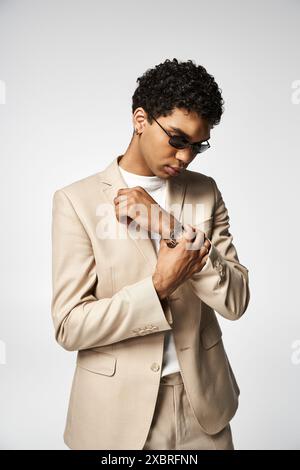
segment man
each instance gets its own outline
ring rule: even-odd
[[[222,333],[215,312],[230,320],[240,319],[249,304],[248,269],[240,263],[229,230],[229,215],[214,178],[186,169],[196,156],[209,148],[210,131],[220,120],[223,102],[218,85],[202,66],[196,66],[192,61],[180,62],[173,58],[149,70],[140,78],[132,103],[134,134],[125,153],[116,157],[104,170],[56,190],[53,200],[53,288],[52,311],[56,339],[67,351],[78,351],[64,437],[65,443],[72,449],[233,449],[230,421],[237,409],[240,392],[222,342]]]

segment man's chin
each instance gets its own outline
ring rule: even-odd
[[[157,176],[163,179],[168,179],[172,178],[172,176],[164,171],[164,169],[163,169],[158,173],[157,171]]]

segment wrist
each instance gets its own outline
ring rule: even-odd
[[[167,292],[163,285],[162,279],[161,275],[157,272],[155,272],[152,276],[152,281],[155,289],[159,298],[162,300],[168,296]]]

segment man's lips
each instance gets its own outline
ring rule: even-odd
[[[178,175],[182,171],[179,167],[177,168],[176,166],[176,168],[166,165],[165,167],[164,165],[164,170],[169,174],[172,176]]]

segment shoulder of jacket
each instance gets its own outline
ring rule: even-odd
[[[95,187],[99,187],[101,183],[100,176],[101,171],[96,173],[92,174],[80,179],[74,181],[66,185],[60,187],[56,189],[54,194],[59,193],[63,193],[71,199],[75,196],[79,194],[89,193],[94,190]]]
[[[198,184],[207,185],[212,188],[214,184],[216,184],[214,179],[210,176],[196,171],[190,170],[185,170],[185,180],[186,178],[188,184]]]

